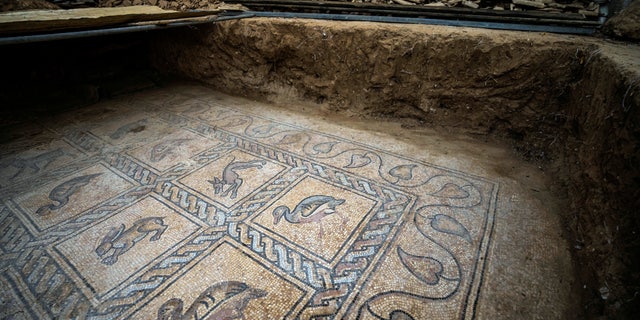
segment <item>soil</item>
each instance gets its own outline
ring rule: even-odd
[[[631,318],[640,311],[640,241],[638,235],[640,200],[640,47],[583,37],[448,27],[270,19],[247,19],[154,34],[150,42],[153,63],[157,69],[170,75],[201,81],[218,90],[295,107],[301,102],[312,103],[313,112],[383,131],[380,121],[393,123],[419,136],[422,130],[437,130],[442,136],[462,134],[479,140],[509,143],[516,154],[532,163],[553,179],[551,195],[542,201],[563,204],[562,216],[580,279],[575,291],[582,296],[581,318]],[[75,59],[65,59],[63,68],[56,59],[42,60],[33,56],[32,73],[16,66],[8,69],[16,74],[4,88],[18,87],[33,80],[54,82],[57,72],[77,86],[83,104],[94,101],[104,86],[84,86],[98,77],[78,69]],[[168,9],[184,10],[207,7],[217,1],[100,0],[102,6],[153,4]],[[112,78],[116,62],[95,69],[100,78]],[[639,19],[622,22],[632,28]],[[509,175],[522,176],[515,166]],[[112,60],[126,53],[110,54]],[[37,0],[19,3],[43,3]]]
[[[0,12],[14,11],[23,10],[50,9],[59,9],[58,6],[45,0],[2,0],[0,3]]]
[[[219,90],[282,104],[291,104],[300,101],[315,101],[318,111],[353,119],[383,119],[400,123],[405,129],[438,128],[442,131],[467,134],[483,140],[506,140],[511,142],[515,152],[555,178],[554,195],[569,202],[562,214],[566,225],[566,237],[572,245],[581,280],[576,289],[583,297],[584,317],[629,317],[637,311],[636,292],[640,287],[637,235],[640,181],[640,131],[638,127],[640,100],[640,57],[638,48],[578,37],[446,27],[267,19],[249,19],[186,31],[177,31],[154,41],[153,56],[156,68],[172,74],[202,81]]]
[[[531,6],[515,5],[509,0],[480,0],[472,1],[450,0],[412,0],[408,1],[404,0],[332,0],[336,2],[371,3],[372,4],[405,6],[410,8],[416,6],[447,7],[470,8],[492,10],[501,10],[534,11],[543,12],[575,14],[585,10],[597,14],[599,8],[596,4],[589,0],[576,0],[569,6],[562,5],[563,1],[552,1],[554,5],[540,9]],[[213,4],[225,3],[221,0],[115,0],[96,0],[101,7],[122,6],[147,4],[160,6],[165,9],[178,9],[182,10],[195,9],[204,9]],[[590,14],[588,18],[593,18]]]
[[[152,5],[160,7],[164,9],[178,10],[206,9],[211,5],[216,3],[220,3],[222,1],[214,0],[98,0],[98,6],[103,7],[128,6],[135,5]]]
[[[629,40],[640,41],[640,1],[636,0],[629,4],[629,6],[623,10],[617,15],[608,20],[603,27],[603,32],[608,35],[619,38]]]

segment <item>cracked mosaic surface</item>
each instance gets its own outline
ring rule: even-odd
[[[340,136],[340,132],[316,130],[268,115],[250,113],[241,107],[245,101],[189,86],[151,91],[101,103],[79,111],[40,121],[43,130],[33,138],[8,145],[0,163],[0,248],[0,296],[16,317],[32,318],[233,319],[392,319],[473,318],[482,281],[494,223],[498,184],[484,178],[422,162]]]

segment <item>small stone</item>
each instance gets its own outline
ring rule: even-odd
[[[581,10],[585,8],[583,4],[578,2],[574,2],[570,4],[565,4],[566,8],[575,9]]]
[[[599,290],[601,297],[603,300],[607,300],[609,295],[609,289],[606,287],[601,287]]]
[[[586,16],[593,17],[597,17],[599,16],[599,12],[593,11],[583,10],[579,10],[578,13]]]
[[[479,5],[476,3],[469,1],[462,1],[463,6],[465,6],[467,7],[476,9],[479,8]]]
[[[554,8],[563,9],[567,8],[565,7],[567,6],[559,3],[551,2],[553,3],[549,3],[548,6]]]

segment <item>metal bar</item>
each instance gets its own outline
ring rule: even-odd
[[[504,30],[528,31],[590,35],[595,33],[595,28],[591,27],[560,26],[540,25],[505,23],[474,21],[465,21],[437,19],[417,18],[378,16],[366,16],[343,14],[329,14],[307,13],[285,12],[269,12],[247,11],[257,17],[299,18],[308,19],[316,19],[346,21],[380,22],[387,23],[421,24],[434,25],[482,28]]]
[[[301,13],[297,12],[268,12],[249,11],[241,13],[233,12],[224,13],[214,18],[207,20],[189,21],[164,24],[144,25],[80,31],[33,35],[6,37],[0,38],[0,45],[20,44],[38,42],[61,40],[137,32],[159,30],[232,20],[254,17],[269,17],[315,19],[346,21],[357,21],[393,23],[439,25],[448,26],[473,27],[504,30],[533,31],[557,33],[564,33],[590,35],[596,32],[595,27],[559,26],[475,21],[467,21],[425,18],[419,18],[384,16],[368,16],[344,14]]]
[[[225,3],[238,3],[251,8],[258,6],[268,6],[283,5],[292,8],[302,5],[315,7],[319,10],[330,8],[341,8],[342,10],[355,11],[367,10],[376,11],[374,10],[400,11],[409,10],[418,13],[439,13],[470,14],[488,16],[504,16],[517,17],[540,18],[556,19],[560,18],[572,20],[584,20],[588,18],[583,15],[574,13],[565,13],[559,14],[535,11],[515,11],[505,10],[501,11],[488,9],[478,9],[454,7],[435,7],[415,5],[417,6],[411,6],[392,4],[382,4],[332,1],[284,0],[226,0]]]
[[[567,25],[576,26],[599,26],[602,24],[598,21],[561,19],[557,16],[553,19],[537,17],[502,16],[474,14],[467,12],[460,12],[456,13],[448,12],[436,12],[422,11],[420,12],[408,10],[412,8],[402,8],[406,10],[388,10],[384,9],[368,10],[363,9],[359,10],[350,10],[340,7],[330,7],[328,6],[320,7],[312,5],[294,5],[275,4],[273,5],[251,5],[252,10],[298,12],[305,11],[309,13],[344,14],[374,14],[380,16],[384,16],[389,15],[398,17],[421,18],[446,19],[459,20],[500,22],[509,23],[542,24]]]
[[[20,44],[70,39],[99,36],[112,35],[135,32],[149,31],[197,25],[201,24],[212,23],[228,20],[247,18],[255,16],[253,13],[247,13],[243,14],[231,14],[215,17],[205,20],[197,20],[162,24],[126,26],[121,27],[100,29],[79,31],[65,32],[45,34],[17,36],[5,37],[0,37],[0,45]]]

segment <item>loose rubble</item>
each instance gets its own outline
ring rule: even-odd
[[[501,11],[534,11],[563,14],[577,14],[573,18],[595,19],[600,16],[600,4],[608,2],[608,0],[599,0],[593,1],[583,0],[463,0],[331,0],[335,1],[360,3],[389,4],[411,6],[440,7],[452,7],[474,9],[481,9]],[[5,0],[0,7],[0,12],[5,11],[36,9],[74,8],[99,6],[104,7],[129,6],[136,5],[151,5],[158,6],[164,9],[183,10],[206,9],[224,2],[219,0],[29,0],[25,1],[13,0]],[[37,2],[37,6],[31,5]]]
[[[640,41],[640,0],[636,0],[617,15],[607,21],[603,28],[603,32],[608,35],[618,38],[630,40]]]

